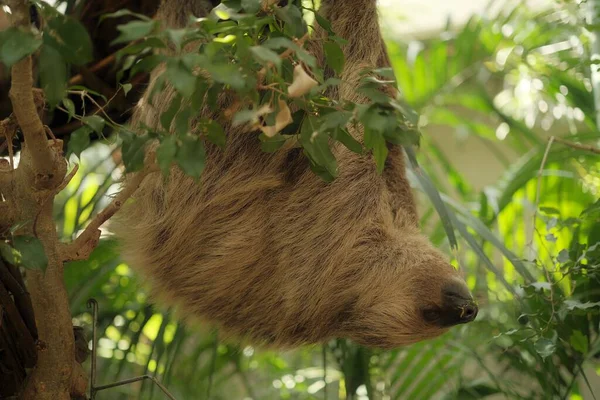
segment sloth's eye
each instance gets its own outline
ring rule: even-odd
[[[440,318],[440,311],[438,307],[429,307],[431,308],[427,308],[423,309],[422,314],[424,319],[428,322],[435,322],[439,320]]]

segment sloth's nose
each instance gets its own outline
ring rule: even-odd
[[[442,290],[442,300],[444,305],[441,311],[442,320],[448,325],[452,325],[470,322],[476,318],[478,312],[478,308],[470,292],[465,283],[458,281],[453,281],[445,286]]]
[[[444,327],[448,327],[473,321],[476,317],[478,312],[478,308],[472,296],[465,283],[461,281],[453,281],[442,288],[442,305],[429,308],[423,310],[423,317],[430,323]]]

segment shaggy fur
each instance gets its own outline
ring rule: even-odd
[[[393,147],[383,175],[378,175],[372,156],[360,156],[339,145],[333,149],[340,165],[340,177],[328,185],[310,171],[307,161],[298,149],[285,148],[272,155],[261,152],[257,136],[228,126],[228,145],[224,151],[210,147],[201,183],[197,184],[174,167],[167,182],[157,173],[147,178],[132,202],[118,215],[114,229],[123,242],[123,257],[133,267],[148,277],[160,302],[178,307],[185,316],[200,317],[213,323],[228,334],[279,347],[290,347],[323,341],[335,337],[345,337],[368,346],[390,348],[441,335],[447,329],[425,322],[421,309],[442,304],[442,287],[453,280],[460,280],[458,273],[418,230],[415,202],[405,175],[403,152]],[[331,21],[335,32],[349,41],[344,50],[347,59],[342,78],[346,83],[330,95],[358,102],[366,102],[365,98],[355,92],[359,71],[366,67],[388,66],[388,59],[378,26],[376,0],[323,0],[322,13]],[[166,0],[159,15],[169,26],[183,26],[190,11],[201,17],[210,7],[210,1]],[[168,89],[155,98],[153,108],[143,99],[133,122],[158,127],[160,111],[168,107],[173,91]],[[317,41],[306,45],[322,62],[323,56],[318,39],[325,32],[316,31]],[[220,98],[224,110],[230,102],[228,98]],[[358,139],[362,132],[351,132]],[[205,110],[205,116],[217,118]]]

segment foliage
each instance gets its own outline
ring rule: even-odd
[[[299,40],[308,29],[302,19],[312,12],[291,4],[277,12],[256,16],[257,1],[226,1],[208,19],[192,20],[184,30],[164,30],[153,20],[140,15],[120,29],[119,42],[134,42],[118,52],[123,91],[129,90],[127,79],[167,62],[152,91],[171,85],[178,91],[171,107],[160,117],[162,129],[139,136],[102,114],[78,115],[71,104],[73,95],[107,101],[99,94],[77,87],[67,88],[66,64],[88,61],[91,49],[77,21],[39,3],[50,22],[42,44],[35,32],[3,31],[21,45],[0,47],[0,61],[9,64],[40,47],[42,68],[39,77],[50,105],[84,123],[71,137],[68,150],[80,159],[80,169],[55,204],[55,214],[63,240],[73,239],[104,204],[124,166],[115,163],[114,138],[91,144],[91,135],[117,134],[125,170],[138,170],[144,161],[141,149],[152,140],[159,140],[157,158],[163,172],[175,162],[192,177],[201,175],[205,143],[226,146],[226,120],[202,120],[196,132],[189,132],[188,120],[203,107],[215,108],[214,95],[227,90],[240,100],[240,109],[232,111],[233,124],[259,127],[264,151],[276,151],[287,141],[298,141],[319,177],[330,181],[338,173],[331,147],[336,141],[356,152],[373,151],[380,169],[386,156],[385,142],[409,144],[418,141],[417,126],[425,132],[423,150],[417,156],[408,149],[415,186],[427,194],[432,204],[422,212],[422,222],[434,242],[452,252],[484,305],[477,321],[435,340],[389,352],[368,351],[347,341],[333,341],[321,347],[282,354],[219,342],[218,332],[180,323],[170,310],[158,310],[149,305],[144,289],[128,267],[119,261],[118,246],[111,237],[103,239],[88,261],[72,262],[65,273],[72,313],[83,325],[91,322],[85,302],[91,296],[100,302],[100,382],[106,382],[146,373],[154,374],[179,398],[256,398],[429,398],[470,399],[502,394],[511,399],[564,398],[582,393],[591,380],[586,371],[598,366],[599,340],[600,185],[598,156],[590,151],[547,142],[548,131],[574,142],[598,144],[593,94],[588,72],[592,61],[580,10],[574,2],[564,2],[538,13],[517,5],[489,18],[474,17],[462,28],[423,42],[404,43],[391,38],[388,46],[403,99],[381,98],[379,89],[394,82],[389,70],[365,71],[362,91],[373,101],[367,105],[337,103],[325,97],[326,89],[341,84],[336,77],[325,78]],[[494,185],[478,189],[432,134],[441,127],[452,131],[458,141],[482,141],[489,156],[506,168]],[[98,394],[98,398],[160,398],[155,387],[145,383]],[[323,45],[329,67],[337,75],[343,66],[342,40],[332,31]],[[356,123],[365,126],[364,149],[350,134],[346,127]],[[299,81],[301,65],[308,91],[297,97],[289,89]],[[174,54],[154,54],[153,49],[175,48]],[[211,79],[194,73],[201,64]],[[180,53],[183,48],[194,47],[194,53]],[[405,102],[422,116],[417,119]],[[326,29],[328,21],[315,20]]]

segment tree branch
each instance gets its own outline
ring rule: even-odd
[[[63,261],[71,261],[87,259],[95,247],[99,240],[100,234],[100,226],[110,219],[135,192],[148,174],[158,171],[153,164],[142,171],[134,175],[109,205],[96,216],[79,236],[72,242],[61,247],[60,251]]]
[[[32,63],[31,57],[29,56],[13,65],[11,73],[11,88],[9,94],[13,107],[13,112],[22,131],[25,139],[25,143],[32,157],[32,165],[34,172],[34,184],[37,189],[49,189],[63,178],[56,175],[54,157],[48,146],[45,129],[38,114],[33,92]],[[28,1],[18,0],[11,0],[7,2],[12,12],[12,25],[17,27],[21,26],[28,29],[30,25]]]
[[[549,140],[553,140],[552,139],[556,142],[576,149],[588,151],[596,154],[600,154],[600,148],[595,147],[590,145],[585,145],[579,144],[569,141],[557,137],[553,137],[549,139]]]

